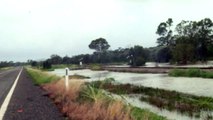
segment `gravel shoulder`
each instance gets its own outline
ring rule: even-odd
[[[3,120],[63,120],[65,119],[60,112],[54,103],[47,97],[43,95],[45,95],[45,91],[44,91],[38,86],[34,86],[32,80],[25,70],[23,70],[14,92],[5,115],[4,116]]]

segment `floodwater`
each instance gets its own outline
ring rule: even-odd
[[[130,83],[136,85],[141,85],[149,87],[166,89],[167,90],[173,90],[185,93],[192,94],[200,96],[204,96],[213,97],[213,79],[196,78],[178,77],[170,77],[166,74],[150,74],[130,73],[119,72],[101,71],[94,71],[87,69],[83,69],[85,70],[73,70],[68,73],[71,75],[76,74],[90,77],[91,78],[86,81],[102,80],[106,78],[110,78],[110,77],[114,78],[117,82],[122,83]],[[60,76],[64,76],[65,74],[65,70],[63,69],[55,69],[57,70],[50,72]]]
[[[191,117],[187,115],[183,114],[179,113],[181,112],[175,111],[169,111],[165,109],[161,109],[149,104],[145,102],[141,102],[138,95],[126,95],[121,98],[123,98],[127,101],[126,102],[132,105],[140,108],[147,109],[152,112],[165,117],[170,120],[202,120],[206,119],[208,115],[213,115],[213,112],[207,112],[205,111],[201,112],[201,117],[199,118],[197,118],[193,116]]]
[[[166,74],[151,74],[129,73],[120,72],[100,71],[94,71],[87,69],[83,69],[85,70],[73,70],[69,72],[69,75],[73,75],[75,74],[82,75],[90,77],[90,79],[86,79],[86,81],[89,81],[102,80],[106,78],[114,78],[117,82],[122,83],[130,83],[136,85],[141,85],[156,88],[160,88],[169,90],[173,90],[185,93],[194,94],[194,95],[203,96],[213,97],[213,79],[194,78],[178,77],[170,77]],[[121,98],[125,98],[126,102],[141,108],[150,110],[150,111],[159,115],[164,116],[171,120],[200,120],[205,119],[205,115],[209,115],[213,116],[212,110],[210,113],[208,112],[201,113],[201,118],[190,117],[187,115],[182,114],[176,111],[169,111],[164,109],[160,109],[156,107],[145,102],[141,102],[139,99],[140,95],[126,95]],[[64,76],[65,74],[65,69],[57,69],[51,72],[49,72],[60,76]]]

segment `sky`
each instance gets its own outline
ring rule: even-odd
[[[157,27],[160,23],[165,21],[169,18],[172,18],[174,22],[174,26],[182,20],[200,20],[204,18],[208,18],[213,19],[212,8],[213,8],[213,4],[212,0],[0,0],[0,61],[27,61],[28,59],[39,60],[48,58],[53,54],[57,54],[63,57],[66,55],[71,56],[81,54],[91,53],[95,50],[90,50],[88,46],[91,41],[101,37],[106,39],[110,45],[110,49],[113,50],[122,47],[122,48],[131,47],[135,45],[140,45],[144,47],[149,47],[156,46],[156,40],[158,36],[155,34]]]

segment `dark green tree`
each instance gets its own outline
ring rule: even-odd
[[[50,60],[52,64],[61,64],[63,60],[59,55],[55,54],[53,54],[52,56],[51,54]]]
[[[176,43],[172,50],[173,56],[173,61],[174,61],[178,64],[187,64],[189,62],[194,62],[195,58],[195,48],[193,44],[191,44],[193,41],[187,37],[186,36],[182,36],[176,39]]]
[[[132,66],[141,66],[145,65],[146,62],[148,58],[148,51],[147,51],[141,46],[135,46],[131,48],[130,48],[128,57],[130,61],[129,65],[130,64]]]
[[[108,58],[104,58],[107,57],[102,54],[105,54],[108,49],[110,46],[107,41],[103,38],[99,38],[95,40],[94,40],[89,44],[89,48],[92,49],[96,50],[96,51],[98,55],[98,60],[97,58],[98,62],[99,63],[106,62],[104,61]]]
[[[69,64],[70,63],[70,59],[67,55],[62,58],[62,63],[65,64]]]
[[[47,60],[43,62],[42,67],[43,65],[43,69],[51,69],[52,67],[50,60],[51,59],[47,59]]]
[[[208,49],[208,45],[212,44],[213,42],[213,33],[212,35],[213,29],[213,22],[210,20],[212,19],[206,18],[202,20],[197,23],[198,27],[198,32],[197,47],[197,56],[200,58],[198,59],[205,62],[207,59],[207,58],[208,52],[207,54]]]
[[[174,37],[173,37],[176,42],[175,43],[184,37],[185,37],[184,40],[186,37],[189,42],[190,40],[190,46],[194,48],[193,54],[194,54],[197,56],[193,59],[196,61],[197,60],[205,62],[207,60],[208,52],[208,47],[211,46],[212,42],[213,42],[212,35],[213,25],[212,21],[208,18],[206,18],[202,20],[197,22],[195,21],[184,21],[184,20],[176,26],[176,30],[178,34]],[[183,43],[181,44],[187,44],[185,43],[181,42]],[[179,44],[178,46],[180,46]]]
[[[95,40],[94,40],[89,44],[89,48],[92,49],[96,50],[98,52],[102,52],[108,50],[108,49],[110,46],[107,41],[103,38],[99,38]]]
[[[173,30],[172,32],[171,28],[173,21],[170,17],[166,22],[164,22],[160,23],[157,29],[156,34],[158,34],[160,36],[157,40],[158,45],[161,46],[169,46],[172,42],[172,38]]]
[[[31,66],[33,67],[37,67],[38,66],[38,62],[36,61],[31,61]]]
[[[164,47],[159,47],[157,52],[156,53],[156,61],[160,63],[163,63],[170,62],[170,61],[172,57],[172,53],[170,48],[168,47],[162,46]]]

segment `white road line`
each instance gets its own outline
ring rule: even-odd
[[[16,86],[18,81],[23,69],[23,66],[19,73],[12,87],[6,97],[0,109],[0,120],[3,120],[3,118],[9,104],[11,98]]]

